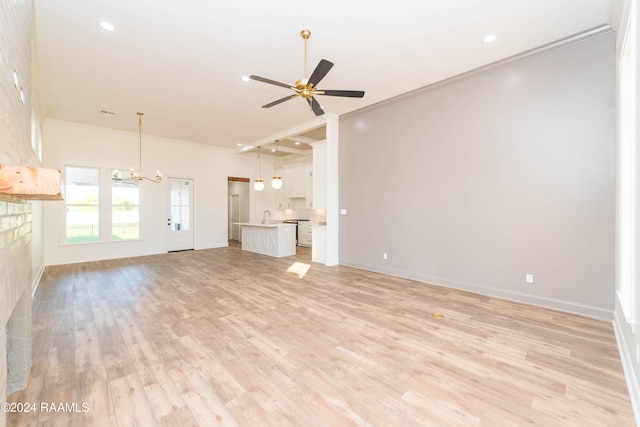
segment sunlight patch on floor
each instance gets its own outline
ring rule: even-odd
[[[289,268],[286,272],[291,273],[297,274],[298,278],[303,278],[311,267],[311,265],[299,262],[294,262]]]

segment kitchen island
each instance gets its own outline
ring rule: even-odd
[[[296,224],[277,223],[265,224],[243,223],[238,223],[242,228],[242,245],[240,249],[275,257],[283,257],[296,255]]]

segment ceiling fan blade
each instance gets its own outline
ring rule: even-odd
[[[308,84],[315,86],[323,79],[333,66],[334,64],[328,60],[322,59],[313,72],[308,80]]]
[[[360,98],[364,97],[364,91],[341,90],[322,90],[315,93],[318,95],[336,96],[341,97],[349,97]]]
[[[290,99],[292,99],[299,96],[299,94],[295,94],[290,96],[289,96],[279,99],[268,104],[262,106],[262,108],[269,108],[273,106],[277,105]]]
[[[319,116],[324,114],[324,110],[323,109],[320,105],[315,98],[312,97],[311,99],[306,98],[311,108],[316,116]]]
[[[254,75],[250,75],[249,78],[253,80],[259,81],[265,83],[274,85],[279,86],[290,89],[295,89],[290,85],[289,85],[269,79]]]

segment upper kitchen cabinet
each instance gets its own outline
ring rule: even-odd
[[[313,185],[314,187],[313,178],[313,165],[309,165],[305,167],[305,191],[306,195],[305,204],[307,209],[314,209]]]

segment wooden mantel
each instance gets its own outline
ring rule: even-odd
[[[63,200],[61,188],[61,174],[60,170],[47,168],[41,168],[26,166],[0,164],[0,195],[6,195],[28,200]]]

